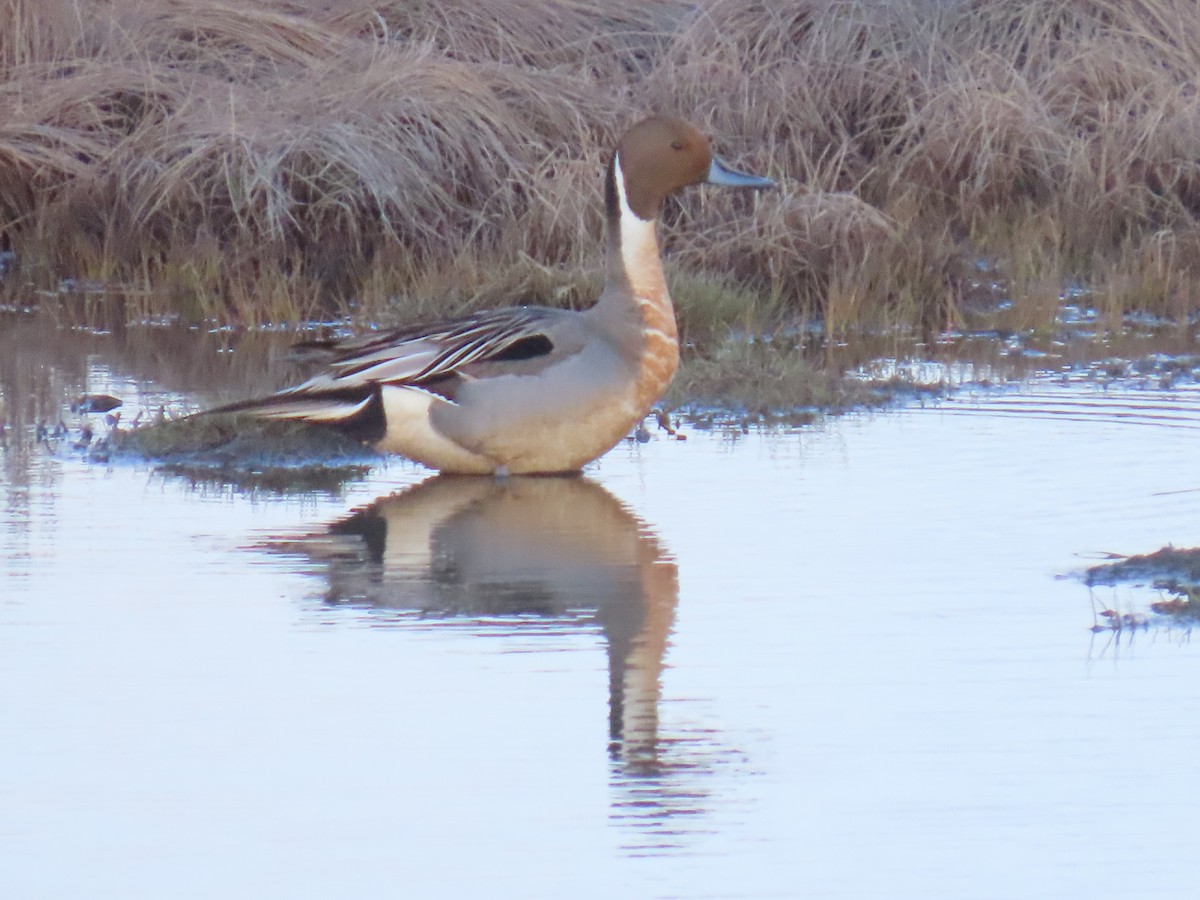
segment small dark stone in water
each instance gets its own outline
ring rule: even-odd
[[[643,426],[639,425],[634,434],[635,438],[638,443],[645,443],[649,441],[651,436],[649,431]]]
[[[72,412],[81,413],[106,413],[121,406],[123,401],[110,395],[94,394],[85,394],[78,398],[71,406]]]

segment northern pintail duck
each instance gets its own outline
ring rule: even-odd
[[[735,171],[711,152],[708,138],[677,117],[655,116],[637,123],[622,136],[608,166],[605,192],[608,229],[606,283],[595,305],[583,312],[526,305],[499,309],[453,320],[401,328],[320,345],[329,360],[328,371],[275,395],[222,408],[274,419],[297,419],[337,427],[385,452],[396,453],[448,474],[546,474],[575,472],[610,449],[646,416],[670,382],[680,362],[676,321],[661,262],[655,224],[667,195],[699,182],[734,187],[767,188],[772,180]]]

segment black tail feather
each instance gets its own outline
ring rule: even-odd
[[[240,414],[270,418],[292,419],[331,428],[365,444],[374,444],[383,438],[386,430],[381,388],[377,383],[352,387],[331,389],[309,392],[284,392],[266,397],[240,401],[204,411],[199,415],[231,415]],[[330,407],[341,404],[354,411],[341,418],[330,414]],[[303,410],[306,405],[312,407],[313,415],[307,416]],[[285,407],[294,408],[286,413],[280,411]]]

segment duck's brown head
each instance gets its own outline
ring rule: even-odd
[[[657,218],[663,202],[668,195],[687,186],[705,182],[729,186],[763,188],[775,186],[772,180],[735,171],[712,153],[709,139],[695,127],[680,119],[668,116],[653,116],[639,122],[626,131],[618,143],[611,167],[610,188],[616,189],[615,178],[623,175],[626,200],[629,207],[638,218],[648,220]],[[610,205],[617,197],[610,197]]]

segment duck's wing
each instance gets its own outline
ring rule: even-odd
[[[578,349],[571,321],[579,316],[575,313],[550,308],[528,306],[499,309],[450,321],[400,328],[326,344],[328,370],[285,393],[295,393],[368,384],[397,385],[431,388],[452,377],[486,377],[489,369],[511,368],[512,363],[524,362],[527,368],[550,364],[552,358]]]
[[[229,405],[210,412],[241,412],[271,419],[297,419],[334,426],[368,443],[382,438],[384,426],[381,393],[384,386],[403,386],[422,390],[453,403],[464,381],[501,374],[532,374],[577,351],[582,346],[578,313],[549,308],[526,306],[500,309],[449,321],[404,327],[338,341],[300,345],[306,358],[323,357],[328,369],[307,381],[271,396]]]

